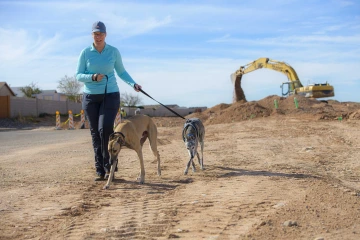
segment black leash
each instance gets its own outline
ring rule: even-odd
[[[159,102],[153,98],[151,96],[141,89],[139,89],[142,93],[155,101],[170,111],[179,117],[183,119],[185,119],[183,116],[179,115],[179,114],[168,107]]]
[[[105,128],[102,128],[102,132],[101,147],[102,150],[103,160],[104,161],[106,157],[107,146],[105,146],[104,129]],[[106,79],[106,82],[104,92],[103,102],[102,107],[103,109],[102,110],[104,115],[104,111],[106,98],[107,91],[108,77],[109,76],[105,75]],[[111,170],[109,169],[108,169],[109,171]]]

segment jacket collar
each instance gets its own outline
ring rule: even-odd
[[[90,47],[90,51],[97,51],[96,48],[95,49],[93,42]],[[105,42],[105,45],[103,51],[105,51],[108,47],[108,46]]]

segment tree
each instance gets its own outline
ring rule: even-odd
[[[67,96],[70,101],[77,102],[79,101],[79,94],[83,84],[76,79],[74,75],[74,77],[68,77],[66,74],[65,77],[64,77],[58,82],[59,84],[57,88],[63,93]]]
[[[38,84],[31,82],[33,83],[31,83],[27,86],[20,88],[20,90],[25,96],[29,98],[33,98],[34,96],[32,95],[37,94],[38,94],[42,92],[37,85]]]
[[[120,103],[121,101],[121,106],[133,107],[138,105],[142,104],[142,100],[138,95],[130,94],[126,92],[125,91],[122,95],[121,93]]]

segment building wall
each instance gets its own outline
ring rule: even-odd
[[[33,98],[25,98],[15,97],[11,97],[10,100],[10,117],[29,116],[38,116],[37,109],[37,100]]]
[[[0,91],[0,96],[12,96],[13,95],[10,90],[6,87],[5,86],[1,88]]]
[[[74,114],[80,113],[82,108],[81,103],[77,103],[66,101],[60,101],[46,100],[34,98],[30,98],[10,97],[10,117],[12,118],[22,116],[34,116],[36,117],[43,113],[54,114],[58,111],[62,114],[67,114],[70,109]]]
[[[67,101],[67,96],[63,94],[57,93],[53,92],[55,93],[44,93],[36,94],[36,98],[46,100],[63,101]]]

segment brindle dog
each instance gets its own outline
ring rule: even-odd
[[[204,170],[203,159],[204,140],[205,134],[205,129],[200,119],[196,118],[191,118],[186,121],[184,125],[182,134],[183,140],[190,156],[190,159],[187,164],[184,173],[186,176],[191,163],[193,172],[195,172],[195,165],[193,159],[196,155],[198,159],[200,166],[201,169]],[[201,151],[201,159],[197,150],[198,146],[199,142],[200,143]]]

